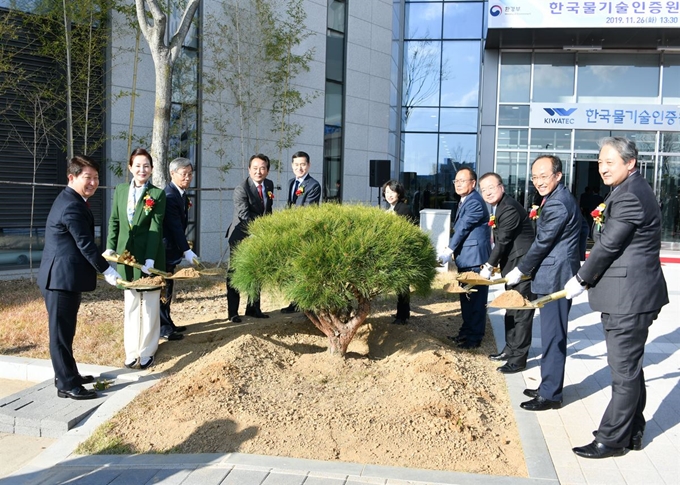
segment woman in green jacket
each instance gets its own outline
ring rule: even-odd
[[[136,148],[130,156],[128,166],[133,178],[131,182],[118,185],[115,190],[109,225],[106,254],[116,253],[120,255],[126,250],[133,255],[136,261],[143,265],[141,270],[120,263],[117,271],[129,282],[150,274],[149,268],[165,270],[165,252],[162,240],[163,219],[165,214],[166,195],[164,191],[152,185],[150,180],[153,169],[153,161],[151,156],[144,148]],[[160,290],[140,291],[130,289],[125,291],[124,339],[125,353],[125,366],[129,368],[139,366],[144,370],[153,364],[160,334]]]

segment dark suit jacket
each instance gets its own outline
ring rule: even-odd
[[[599,229],[595,227],[593,232],[595,243],[588,258],[578,273],[583,280],[594,285],[589,291],[589,301],[592,309],[603,313],[622,314],[654,312],[669,302],[666,284],[661,268],[659,257],[661,242],[661,213],[652,189],[639,172],[635,172],[617,187],[605,201],[603,225]]]
[[[407,203],[402,201],[398,201],[394,207],[394,212],[398,215],[405,217],[411,222],[413,222],[413,215],[411,209]]]
[[[321,187],[318,181],[316,180],[308,174],[300,185],[299,184],[298,191],[301,187],[304,191],[298,196],[294,205],[299,206],[314,204],[319,204],[321,197]],[[291,194],[296,178],[291,178],[288,183],[288,205],[289,207],[293,205]]]
[[[264,179],[264,205],[259,196],[256,185],[250,177],[234,188],[233,197],[233,217],[232,222],[225,236],[228,240],[231,247],[248,236],[247,225],[258,217],[272,213],[273,195],[273,182],[268,179]]]
[[[545,202],[537,220],[536,237],[529,250],[518,265],[521,273],[533,275],[532,286],[532,293],[543,295],[552,293],[563,289],[567,281],[575,275],[580,266],[579,251],[579,243],[581,223],[580,211],[575,199],[563,185],[559,184],[553,191],[545,197]]]
[[[166,196],[164,191],[149,183],[143,191],[136,205],[132,225],[128,224],[127,213],[127,205],[130,183],[124,183],[118,185],[115,189],[111,215],[109,221],[109,229],[107,241],[107,249],[113,249],[120,255],[127,249],[135,258],[138,263],[144,264],[147,259],[154,259],[154,267],[162,271],[166,271],[165,260],[165,249],[163,245],[163,222],[166,206]],[[117,270],[128,281],[146,276],[141,270],[119,263]],[[147,193],[154,202],[152,209],[148,211],[144,209],[144,199]]]
[[[481,196],[477,191],[473,190],[466,198],[463,204],[459,206],[454,224],[454,232],[450,240],[449,246],[453,253],[455,263],[458,268],[466,268],[477,267],[488,261],[491,250],[490,240],[489,215],[488,209]]]
[[[167,262],[171,264],[176,264],[180,262],[183,257],[184,252],[190,249],[185,234],[188,222],[188,213],[189,201],[188,196],[184,200],[178,188],[173,183],[169,183],[164,189],[166,196],[166,211],[163,223],[163,241],[166,253]]]
[[[40,288],[47,290],[60,290],[76,292],[91,291],[96,288],[96,273],[106,271],[109,266],[95,242],[94,221],[92,213],[81,196],[73,188],[67,187],[55,199],[48,216],[45,228],[45,243],[37,281]]]
[[[494,246],[488,260],[489,264],[493,266],[500,265],[502,277],[515,267],[518,260],[527,253],[534,240],[535,234],[533,226],[524,207],[516,200],[505,193],[496,206],[495,215],[495,226],[492,230],[494,237]],[[513,261],[515,264],[507,264]]]

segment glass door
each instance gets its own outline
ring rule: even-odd
[[[669,243],[667,247],[675,249],[676,244],[680,247],[680,212],[680,156],[661,156],[659,167],[659,186],[658,190],[659,198],[659,202],[662,214],[662,242]]]

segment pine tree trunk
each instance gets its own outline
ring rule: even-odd
[[[329,339],[329,354],[344,357],[350,343],[360,326],[364,323],[370,312],[370,301],[366,299],[360,298],[357,310],[347,322],[343,322],[339,314],[322,311],[317,312],[305,311],[306,315],[318,329],[322,331]]]

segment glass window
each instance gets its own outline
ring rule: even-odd
[[[441,106],[477,107],[479,103],[479,93],[481,58],[481,45],[479,41],[449,41],[443,42],[442,53],[442,69]]]
[[[447,39],[480,39],[482,35],[483,9],[483,3],[467,3],[449,3],[444,5],[444,30],[443,37]]]
[[[526,149],[528,146],[528,129],[519,129],[499,128],[498,133],[497,148],[514,149]]]
[[[579,59],[578,86],[578,102],[585,102],[647,103],[652,102],[656,103],[658,99],[660,67],[659,55],[627,54],[580,54]]]
[[[574,89],[575,63],[575,55],[558,53],[542,54],[536,53],[534,60],[533,102],[568,102],[573,101]]]
[[[659,192],[662,215],[662,237],[664,241],[676,241],[680,240],[680,157],[676,156],[664,156],[660,158],[659,171]]]
[[[529,106],[523,106],[501,105],[499,108],[499,120],[498,122],[499,126],[529,126]]]
[[[478,114],[479,110],[476,108],[442,108],[440,114],[440,131],[447,132],[458,132],[477,133],[478,129]]]
[[[336,31],[344,33],[345,29],[345,16],[346,8],[344,0],[328,0],[328,28]]]
[[[623,137],[634,141],[639,152],[655,152],[656,142],[656,132],[639,132],[617,131],[612,131],[611,136]],[[601,137],[609,136],[605,131]]]
[[[439,127],[438,122],[438,108],[416,108],[406,109],[403,110],[404,116],[404,131],[437,132]]]
[[[498,151],[496,161],[496,171],[503,179],[505,189],[505,193],[514,198],[524,205],[526,180],[527,176],[527,152],[514,152]]]
[[[340,82],[343,82],[344,60],[344,35],[329,31],[327,36],[326,57],[326,78]]]
[[[331,82],[326,82],[325,107],[325,124],[333,126],[340,127],[342,123],[342,86],[343,85]]]
[[[574,146],[574,150],[590,150],[599,151],[598,141],[605,136],[609,136],[609,131],[580,130],[575,130]]]
[[[404,133],[404,172],[414,172],[420,175],[432,175],[436,173],[437,157],[437,134],[418,134]]]
[[[531,138],[531,149],[557,150],[571,150],[571,130],[532,129]]]
[[[405,39],[441,39],[442,35],[442,11],[443,5],[439,2],[435,3],[415,3],[406,5]]]
[[[449,167],[451,172],[455,174],[462,165],[476,167],[477,136],[473,134],[442,134],[439,139],[440,141],[440,166],[442,167]],[[441,167],[440,172],[445,170]]]
[[[660,152],[667,153],[680,153],[680,133],[674,132],[669,133],[661,133],[661,143]]]
[[[441,57],[441,42],[425,41],[405,42],[405,56],[403,70],[403,99],[402,104],[404,108],[411,108],[415,106],[438,106],[439,100]]]
[[[503,53],[501,60],[500,93],[500,102],[530,102],[530,97],[531,53]]]
[[[680,104],[680,55],[665,55],[664,58],[662,104]]]

